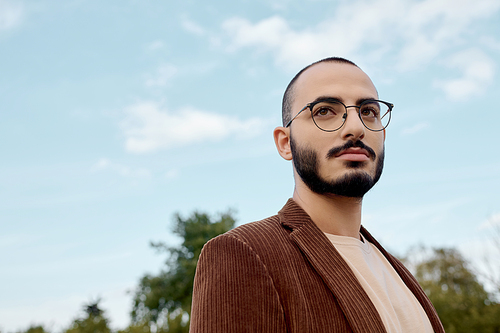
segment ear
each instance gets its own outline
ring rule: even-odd
[[[280,156],[289,161],[292,160],[292,155],[290,145],[290,132],[289,128],[282,127],[278,127],[274,129],[273,133],[276,147]]]
[[[384,127],[383,131],[384,137],[384,141],[385,143],[386,135],[386,130]]]

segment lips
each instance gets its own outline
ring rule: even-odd
[[[335,156],[337,158],[342,160],[351,161],[367,161],[370,159],[370,155],[367,150],[363,149],[364,148],[352,147],[354,148],[350,148],[343,150]]]
[[[377,155],[373,149],[359,140],[354,142],[349,140],[344,145],[336,147],[331,148],[328,152],[326,156],[327,159],[337,158],[349,161],[366,161],[366,158],[370,159],[375,161]]]

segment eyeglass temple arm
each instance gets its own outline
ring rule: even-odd
[[[388,114],[390,113],[388,112],[391,112],[394,106],[393,104],[389,103],[387,103],[389,107],[388,111],[380,118],[382,119]]]
[[[293,120],[303,111],[311,105],[309,104],[308,104],[296,114],[285,126],[285,128],[289,127]]]

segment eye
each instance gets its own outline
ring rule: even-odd
[[[369,105],[365,105],[360,108],[360,115],[363,117],[378,117],[380,113],[380,108],[375,104],[371,104]]]
[[[314,112],[314,116],[322,117],[330,115],[334,115],[336,114],[334,110],[332,108],[326,107],[325,108],[324,106],[319,108]]]
[[[337,116],[338,114],[342,114],[344,109],[343,105],[337,103],[321,102],[323,103],[319,103],[313,108],[312,113],[312,114],[314,118],[323,118],[328,117],[328,118]]]

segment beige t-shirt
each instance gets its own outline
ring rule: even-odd
[[[325,234],[335,247],[347,263],[368,295],[378,312],[388,333],[429,332],[434,332],[430,322],[422,307],[411,291],[407,287],[391,265],[378,249],[363,238],[363,241],[352,237],[339,236],[325,233]]]

